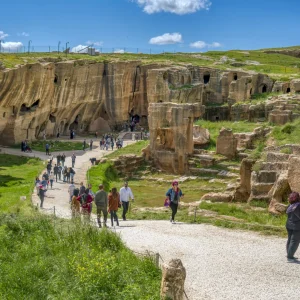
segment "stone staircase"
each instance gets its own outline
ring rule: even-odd
[[[255,200],[264,200],[268,202],[269,198],[268,194],[271,189],[276,181],[281,172],[287,171],[288,167],[288,160],[290,155],[282,153],[276,152],[267,152],[266,162],[261,162],[260,166],[260,170],[257,172],[252,172],[251,177],[251,188],[250,201]]]

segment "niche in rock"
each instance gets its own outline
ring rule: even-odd
[[[3,118],[5,118],[6,114],[6,112],[3,113]]]
[[[70,125],[69,129],[72,130],[77,130],[79,127],[80,115],[77,115],[75,118],[74,122],[70,124]]]
[[[181,85],[184,85],[185,81],[184,80],[184,76],[181,76]]]
[[[34,102],[31,106],[27,107],[25,104],[22,104],[20,109],[20,113],[23,113],[35,111],[38,108],[39,104],[39,100],[40,102],[39,98],[38,100]]]
[[[234,73],[233,75],[233,79],[235,82],[238,78],[238,77],[237,73]]]
[[[189,86],[192,82],[191,76],[188,76],[187,84],[189,84]]]
[[[210,75],[211,74],[208,73],[204,74],[203,78],[204,84],[208,84],[210,80]]]
[[[287,88],[286,93],[290,93],[290,88]]]
[[[262,87],[262,93],[266,93],[267,91],[267,87],[268,86],[264,85]]]
[[[57,74],[55,74],[54,81],[54,82],[56,85],[58,81],[58,77]]]
[[[249,92],[250,96],[251,96],[253,92],[252,87]]]
[[[51,114],[49,115],[49,119],[51,123],[55,123],[56,121],[56,117]]]
[[[164,72],[163,77],[164,80],[168,80],[168,73],[166,72]]]

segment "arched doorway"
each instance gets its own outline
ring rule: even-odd
[[[267,85],[264,84],[262,87],[262,93],[266,93],[267,91]]]
[[[290,93],[290,87],[288,87],[286,91],[286,93]]]
[[[204,84],[208,84],[210,80],[210,75],[211,74],[208,73],[204,74],[203,78]]]

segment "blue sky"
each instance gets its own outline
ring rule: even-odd
[[[71,48],[94,44],[95,48],[110,51],[128,51],[132,52],[161,51],[201,52],[209,50],[254,49],[300,45],[300,37],[299,32],[300,26],[300,0],[275,0],[271,1],[261,0],[151,0],[88,0],[84,1],[54,0],[46,1],[30,0],[26,1],[14,0],[1,3],[0,34],[2,50],[8,47],[27,47],[29,39],[35,51],[44,51],[50,46],[52,51],[56,50],[59,40],[62,48],[68,41]]]

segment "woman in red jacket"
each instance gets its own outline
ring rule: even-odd
[[[91,211],[91,204],[93,200],[92,196],[89,193],[89,189],[86,189],[85,192],[78,197],[77,200],[80,201],[81,205],[81,212],[84,217],[84,218],[86,221],[90,221]]]
[[[109,210],[108,210],[111,216],[111,225],[113,228],[113,220],[115,220],[118,227],[119,225],[119,223],[117,213],[119,207],[121,207],[120,196],[115,187],[113,187],[111,192],[108,196],[108,204]]]

